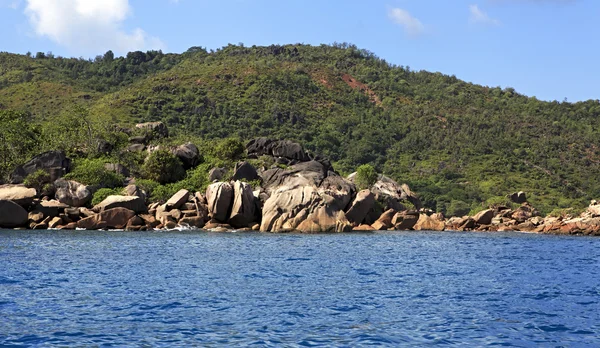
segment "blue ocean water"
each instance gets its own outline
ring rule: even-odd
[[[424,232],[314,235],[220,234],[201,232],[116,232],[0,231],[0,346],[356,346],[367,345],[400,346],[447,345],[539,347],[563,346],[600,347],[600,239],[522,234],[432,233]]]

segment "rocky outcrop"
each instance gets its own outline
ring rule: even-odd
[[[495,215],[495,211],[492,209],[488,209],[482,211],[478,213],[473,217],[474,223],[481,225],[487,225],[491,224],[492,220],[493,219]]]
[[[26,163],[16,168],[10,176],[10,182],[13,184],[21,184],[27,176],[39,170],[43,170],[50,174],[51,181],[55,181],[70,171],[71,165],[70,159],[66,157],[65,153],[60,151],[49,151],[36,156]]]
[[[183,166],[186,170],[197,167],[201,162],[201,158],[198,147],[192,143],[189,143],[178,146],[171,152],[182,161]]]
[[[392,224],[396,230],[410,230],[414,228],[420,217],[419,213],[415,211],[405,211],[396,213],[392,219]]]
[[[394,209],[400,211],[405,209],[401,202],[404,201],[408,201],[412,203],[416,209],[422,209],[422,203],[416,194],[412,192],[406,184],[401,185],[390,178],[383,175],[380,175],[377,181],[373,186],[371,190],[375,196],[376,200],[386,205],[386,209]]]
[[[121,207],[117,207],[115,208],[107,209],[102,211],[97,214],[81,220],[77,223],[77,227],[80,228],[89,230],[110,229],[124,229],[130,220],[136,215],[134,211]]]
[[[20,205],[25,207],[31,205],[36,197],[36,190],[32,188],[28,188],[24,186],[20,185],[0,185],[0,200],[9,200]]]
[[[209,171],[208,178],[209,182],[213,182],[222,180],[226,174],[227,172],[228,171],[224,168],[213,168]]]
[[[260,179],[256,169],[249,163],[245,161],[236,163],[234,170],[233,181],[254,181]]]
[[[521,191],[520,192],[516,192],[510,195],[509,197],[512,202],[520,204],[527,202],[527,197],[525,192]]]
[[[414,230],[421,231],[421,230],[432,231],[444,231],[446,226],[445,227],[445,222],[425,214],[421,214],[417,222],[414,226]]]
[[[357,195],[349,210],[346,213],[346,217],[349,222],[353,224],[358,225],[362,223],[369,212],[373,207],[375,203],[375,197],[370,190],[361,190]]]
[[[209,185],[206,192],[206,196],[209,215],[211,218],[220,222],[225,222],[228,220],[230,208],[233,200],[233,187],[228,183],[220,182]]]
[[[18,204],[12,201],[8,200],[0,200],[0,227],[4,228],[8,228],[25,227],[28,222],[28,214],[26,210]]]
[[[276,140],[265,138],[258,138],[250,141],[246,146],[249,158],[257,158],[263,155],[271,156],[277,158],[285,159],[290,164],[294,164],[300,162],[305,162],[310,160],[310,157],[300,144],[285,140]]]
[[[255,198],[252,191],[252,188],[249,184],[237,181],[233,185],[233,203],[230,216],[228,223],[235,228],[239,228],[250,227],[256,223],[257,219]]]
[[[126,186],[123,192],[127,196],[133,196],[138,197],[143,201],[145,202],[147,198],[147,193],[142,189],[134,184],[129,184],[131,185]]]
[[[92,210],[95,212],[100,213],[106,210],[110,210],[116,208],[124,208],[132,211],[135,213],[142,213],[148,211],[144,201],[140,197],[134,196],[129,196],[111,195],[104,200],[100,203],[95,206]]]
[[[392,221],[394,217],[397,213],[397,211],[393,209],[390,209],[385,212],[372,224],[371,225],[374,229],[379,230],[387,230],[393,227],[394,225]]]
[[[175,209],[179,209],[184,203],[188,202],[190,196],[190,192],[188,190],[182,189],[176,193],[166,202],[166,206],[168,210]]]
[[[86,205],[91,201],[92,197],[92,193],[88,187],[78,182],[61,179],[54,182],[56,190],[55,196],[58,201],[73,207],[82,207]]]
[[[330,171],[322,164],[316,161],[310,161],[295,165],[286,170],[278,168],[262,172],[263,186],[269,197],[266,201],[263,208],[260,230],[268,232],[282,232],[296,230],[304,232],[341,232],[351,230],[351,225],[343,212],[346,204],[351,200],[354,189],[350,183],[346,183],[336,174]],[[335,181],[344,185],[334,185]]]
[[[160,138],[165,138],[169,136],[169,132],[167,126],[162,122],[147,122],[149,123],[145,123],[137,124],[135,127],[142,130],[146,131],[150,133],[155,137]]]
[[[104,168],[108,171],[113,172],[122,176],[126,178],[130,176],[130,172],[128,168],[120,164],[116,163],[105,163]]]

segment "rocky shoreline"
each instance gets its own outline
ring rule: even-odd
[[[165,202],[150,202],[147,193],[135,184],[136,178],[128,178],[121,195],[111,195],[92,207],[90,203],[94,188],[62,178],[69,170],[70,161],[63,152],[55,151],[42,154],[16,169],[12,175],[13,183],[0,186],[0,228],[18,229],[101,230],[111,229],[132,231],[169,230],[180,228],[202,229],[221,232],[234,231],[323,233],[390,230],[475,231],[487,232],[510,231],[576,235],[600,235],[600,204],[594,201],[581,216],[543,217],[526,200],[525,193],[513,194],[512,201],[522,203],[516,210],[505,206],[495,206],[471,216],[445,218],[442,214],[423,209],[419,197],[408,188],[381,174],[368,189],[357,190],[356,172],[345,178],[337,174],[327,159],[311,155],[297,143],[259,138],[250,142],[246,148],[248,158],[269,157],[277,164],[267,168],[256,168],[246,161],[237,162],[230,180],[223,180],[223,169],[215,168],[208,173],[211,183],[204,192],[192,192],[182,188]],[[51,177],[53,190],[50,194],[21,184],[26,176],[43,169]],[[173,151],[188,168],[197,165],[197,148],[191,144],[184,144]],[[167,136],[168,132],[163,124],[144,124],[136,127],[147,127]],[[135,144],[127,151],[148,151],[145,145]],[[110,168],[124,172],[124,168]]]

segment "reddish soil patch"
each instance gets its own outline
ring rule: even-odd
[[[348,74],[343,74],[342,76],[342,80],[347,83],[350,87],[354,89],[358,89],[368,96],[371,101],[372,102],[379,106],[381,106],[381,101],[379,97],[366,85],[355,79],[355,78]]]

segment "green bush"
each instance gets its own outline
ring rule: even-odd
[[[147,158],[141,169],[143,178],[155,181],[164,184],[176,182],[183,179],[185,176],[185,171],[181,162],[177,157],[167,150],[163,150],[162,149],[154,152]]]
[[[220,159],[234,161],[239,159],[243,156],[245,151],[245,147],[241,140],[237,138],[225,138],[227,139],[220,140],[215,147],[215,151],[214,156]]]
[[[113,188],[122,186],[124,182],[124,177],[111,171],[106,170],[104,166],[105,166],[106,161],[100,158],[101,159],[82,159],[74,162],[74,167],[72,171],[64,177],[65,179],[79,182],[85,185],[93,186],[97,188]]]
[[[471,210],[471,206],[465,202],[460,200],[452,200],[448,205],[446,211],[446,215],[449,216],[456,216],[461,217],[468,214]]]
[[[368,164],[365,164],[358,167],[357,172],[355,179],[355,183],[359,189],[364,190],[362,189],[367,189],[371,187],[376,183],[378,178],[378,174],[372,166]]]
[[[104,188],[97,190],[94,194],[92,200],[92,205],[94,206],[100,203],[105,200],[108,196],[115,195],[120,195],[124,192],[122,188],[108,189],[110,188]]]
[[[42,191],[42,188],[47,184],[51,182],[51,178],[48,172],[44,170],[40,169],[29,175],[25,178],[23,183],[26,187],[35,188],[38,192]]]

